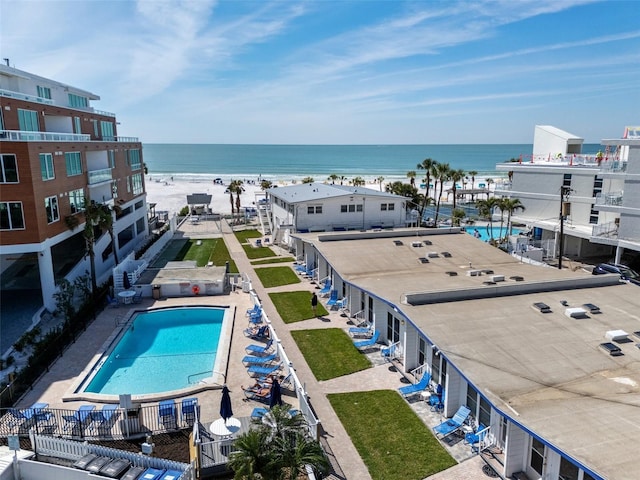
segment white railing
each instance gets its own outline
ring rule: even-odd
[[[2,140],[15,141],[62,141],[87,142],[91,140],[90,135],[84,134],[63,133],[57,132],[20,131],[6,130],[0,130],[0,137]]]
[[[609,236],[613,236],[617,235],[619,226],[617,221],[614,221],[605,223],[592,226],[592,237]]]
[[[22,100],[50,105],[54,105],[55,102],[53,100],[44,98],[19,92],[9,91],[11,90],[0,89],[0,96]]]
[[[596,200],[595,204],[598,205],[617,206],[621,206],[623,202],[623,191],[614,191],[616,192],[600,193],[596,195]]]
[[[88,181],[89,185],[91,185],[107,181],[113,180],[111,168],[102,169],[94,170],[88,172]]]
[[[409,372],[414,378],[414,383],[416,383],[421,379],[424,374],[430,372],[428,365],[428,364],[425,363],[415,368]]]

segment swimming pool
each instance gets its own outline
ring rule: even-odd
[[[227,335],[222,335],[226,308],[194,307],[180,307],[153,310],[135,313],[126,330],[91,372],[84,384],[83,392],[105,395],[117,395],[121,394],[142,395],[179,390],[192,386],[205,377],[212,377],[218,363],[218,352],[223,343],[221,339]]]
[[[505,225],[502,229],[498,226],[494,226],[491,228],[487,226],[477,226],[475,227],[466,227],[466,232],[476,237],[485,242],[489,240],[491,236],[490,234],[491,232],[494,239],[498,239],[502,236],[503,238],[507,233],[507,228]],[[511,235],[518,235],[525,230],[518,228],[511,228]],[[476,235],[476,231],[478,232]]]

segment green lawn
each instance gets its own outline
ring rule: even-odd
[[[309,319],[314,317],[311,305],[311,300],[312,292],[308,291],[297,291],[293,292],[288,292],[268,293],[275,306],[280,316],[285,323],[291,323],[304,320]],[[317,311],[318,316],[328,315],[328,313],[322,304],[318,302]]]
[[[245,243],[250,242],[251,239],[257,238],[261,238],[262,234],[256,230],[243,230],[234,232],[236,237],[241,244]]]
[[[292,284],[301,282],[299,276],[293,272],[291,268],[287,266],[283,266],[279,267],[272,267],[256,268],[255,270],[256,274],[265,288],[275,287],[278,286]]]
[[[282,263],[293,262],[295,258],[289,257],[274,257],[272,258],[268,258],[263,260],[259,260],[250,262],[252,266],[253,265],[260,265],[278,263]]]
[[[250,244],[241,244],[246,254],[249,259],[257,259],[259,258],[274,257],[278,255],[268,247],[255,247]]]
[[[342,329],[336,328],[327,328],[329,329],[290,331],[293,337],[318,381],[327,380],[366,369],[371,367],[369,360],[353,346],[353,341]]]
[[[198,267],[206,266],[210,261],[217,266],[225,266],[226,261],[230,261],[230,273],[237,273],[238,271],[236,264],[231,258],[225,243],[221,237],[216,239],[207,239],[197,240],[191,239],[187,241],[173,259],[174,261],[191,260],[195,260]],[[200,241],[200,246],[196,243]]]
[[[419,480],[456,465],[455,461],[397,392],[388,390],[373,391],[338,394],[329,394],[328,398],[368,469],[374,480]]]

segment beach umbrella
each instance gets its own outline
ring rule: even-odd
[[[281,396],[281,389],[278,380],[274,378],[273,381],[270,392],[269,404],[270,409],[276,405],[281,405],[283,404]]]
[[[220,416],[226,421],[233,416],[233,414],[230,396],[230,392],[226,385],[222,388],[222,395],[220,407]]]
[[[123,286],[125,290],[127,290],[131,288],[131,285],[128,274],[126,271],[123,274]]]

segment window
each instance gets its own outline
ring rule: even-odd
[[[569,187],[571,186],[572,174],[564,174],[563,179],[563,187]]]
[[[395,204],[393,203],[389,203],[388,206],[388,210],[390,211],[394,211],[395,209]]]
[[[363,210],[363,205],[361,204],[350,204],[348,205],[341,205],[341,213],[347,213],[347,212],[351,213],[356,212],[362,212]]]
[[[105,140],[111,140],[115,139],[114,130],[114,126],[112,122],[104,121],[100,121],[100,127],[102,134],[102,139]]]
[[[308,206],[307,209],[307,213],[310,214],[322,214],[322,205],[316,205],[314,206]]]
[[[59,221],[58,199],[57,196],[53,196],[45,198],[45,208],[47,216],[47,221],[49,224],[54,222]]]
[[[66,168],[67,172],[67,176],[73,176],[77,175],[82,174],[82,169],[81,156],[80,152],[66,152],[65,155]]]
[[[74,133],[79,134],[81,134],[82,133],[81,128],[81,124],[80,117],[74,117]]]
[[[19,130],[24,131],[39,131],[38,120],[38,112],[31,110],[18,109]]]
[[[85,206],[85,198],[83,189],[77,189],[79,190],[69,191],[69,198],[71,213],[76,213],[84,210]]]
[[[395,204],[393,203],[382,203],[381,206],[381,211],[391,211],[395,210]]]
[[[531,448],[530,455],[530,466],[541,476],[543,472],[544,456],[544,445],[538,439],[532,438]]]
[[[144,189],[143,188],[143,180],[142,175],[143,174],[140,173],[132,175],[131,180],[132,178],[132,186],[133,194],[136,195],[143,193]]]
[[[85,97],[74,94],[69,93],[68,96],[69,105],[70,107],[81,108],[86,108],[89,106],[89,102],[87,97]]]
[[[578,480],[578,475],[579,471],[578,467],[573,464],[567,460],[563,456],[560,463],[559,480]]]
[[[23,229],[25,228],[22,205],[22,202],[0,202],[0,230],[8,230]]]
[[[51,91],[49,87],[37,86],[37,96],[43,98],[47,99],[51,99]]]
[[[427,343],[423,338],[419,338],[418,343],[418,364],[421,365],[425,364],[427,356],[426,355],[427,347]]]
[[[467,384],[466,404],[471,411],[473,416],[477,416],[477,407],[478,403],[477,401],[478,395],[476,390],[469,384]],[[488,426],[487,423],[483,425]]]
[[[109,168],[115,168],[115,151],[113,150],[107,150]]]
[[[52,154],[39,154],[41,169],[42,180],[44,181],[54,179],[55,177],[54,171],[53,156]]]
[[[133,150],[127,150],[127,160],[132,170],[136,170],[141,168],[140,150],[136,149],[131,149]]]
[[[488,401],[480,395],[480,401],[478,417],[478,422],[488,426],[491,424],[491,407]]]
[[[589,220],[589,224],[598,224],[599,220],[599,210],[595,209],[595,205],[591,203],[591,207]]]
[[[17,167],[16,156],[12,154],[2,154],[0,157],[0,183],[18,183],[18,176]]]

